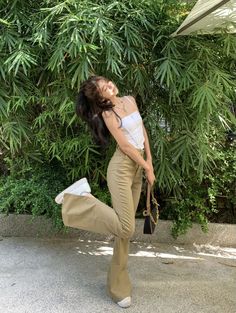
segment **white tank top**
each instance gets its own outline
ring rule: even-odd
[[[122,118],[122,123],[121,128],[129,143],[130,143],[139,149],[143,149],[144,147],[144,143],[145,139],[143,131],[142,122],[142,118],[139,112],[140,111],[135,111],[130,114]],[[130,102],[132,100],[130,100],[126,97]]]

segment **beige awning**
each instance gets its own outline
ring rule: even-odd
[[[198,0],[197,2],[187,17],[181,25],[171,36],[185,35],[194,34],[200,34],[217,33],[222,31],[223,28],[227,32],[232,33],[236,33],[236,0]]]

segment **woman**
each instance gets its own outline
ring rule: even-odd
[[[115,236],[113,254],[107,277],[107,293],[120,307],[129,307],[131,304],[131,294],[132,288],[127,269],[127,265],[130,239],[134,233],[135,225],[135,215],[139,202],[142,184],[143,168],[147,179],[151,186],[155,180],[152,163],[152,158],[147,134],[134,98],[130,96],[118,97],[118,88],[113,82],[102,76],[92,76],[83,83],[80,89],[76,105],[76,114],[89,124],[93,137],[97,143],[106,147],[109,143],[109,137],[111,133],[117,143],[116,149],[109,163],[107,170],[107,184],[111,194],[112,208],[99,200],[91,194],[91,189],[85,176],[59,194],[55,199],[57,203],[62,203],[62,215],[64,224],[68,226],[105,234],[112,234]],[[146,160],[142,157],[146,154]]]

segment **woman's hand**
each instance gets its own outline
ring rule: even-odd
[[[154,174],[153,169],[148,169],[150,170],[145,170],[146,177],[148,181],[151,186],[151,188],[154,183],[155,179],[156,179]]]
[[[147,167],[145,168],[145,172],[146,178],[151,186],[153,185],[156,178],[155,177],[153,168],[152,161],[150,160],[145,161],[147,162]]]

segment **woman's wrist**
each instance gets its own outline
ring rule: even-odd
[[[151,168],[150,164],[146,161],[145,162],[144,169],[145,171],[149,171]]]

